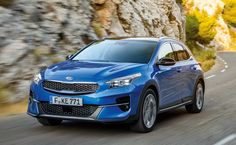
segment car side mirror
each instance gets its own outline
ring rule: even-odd
[[[176,64],[176,61],[174,59],[170,58],[163,58],[161,59],[155,64],[160,65],[167,66],[171,66]]]
[[[66,60],[68,60],[72,58],[73,57],[72,53],[71,55],[67,55],[66,58]]]

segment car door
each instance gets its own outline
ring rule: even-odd
[[[155,78],[157,81],[159,85],[160,103],[160,109],[161,109],[177,104],[179,100],[178,101],[178,97],[176,95],[176,91],[178,91],[179,74],[177,70],[176,69],[176,65],[169,66],[157,65],[156,66],[156,71]],[[163,58],[170,58],[175,59],[175,55],[172,48],[170,43],[168,41],[160,46],[157,56],[157,61],[161,60]]]
[[[179,78],[178,82],[179,86],[179,91],[177,91],[177,94],[176,94],[180,100],[185,101],[186,101],[186,99],[190,98],[191,94],[191,86],[192,88],[191,82],[192,84],[191,77],[191,62],[190,57],[187,51],[181,44],[177,43],[171,43],[177,58],[176,65],[177,70],[179,74]]]

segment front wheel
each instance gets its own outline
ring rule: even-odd
[[[157,105],[156,96],[155,92],[151,89],[148,89],[145,93],[140,106],[139,118],[131,127],[132,130],[145,133],[148,132],[152,131],[153,128],[155,124],[157,115]]]
[[[45,126],[53,126],[60,125],[62,121],[63,120],[58,119],[46,118],[37,118],[38,122]]]
[[[194,96],[192,104],[186,105],[185,108],[186,108],[187,112],[192,113],[200,113],[203,107],[204,101],[204,91],[203,84],[200,82],[199,82],[196,87],[195,92],[195,96]]]

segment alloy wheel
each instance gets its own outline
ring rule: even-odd
[[[145,99],[143,107],[143,120],[144,124],[147,128],[151,128],[154,124],[156,119],[157,111],[157,107],[155,97],[153,94],[148,94]]]

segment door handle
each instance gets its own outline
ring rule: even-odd
[[[179,73],[182,72],[182,68],[177,68],[177,72]]]
[[[193,67],[193,70],[197,70],[197,68],[195,67]]]
[[[190,68],[195,71],[197,70],[197,67],[195,65]]]

